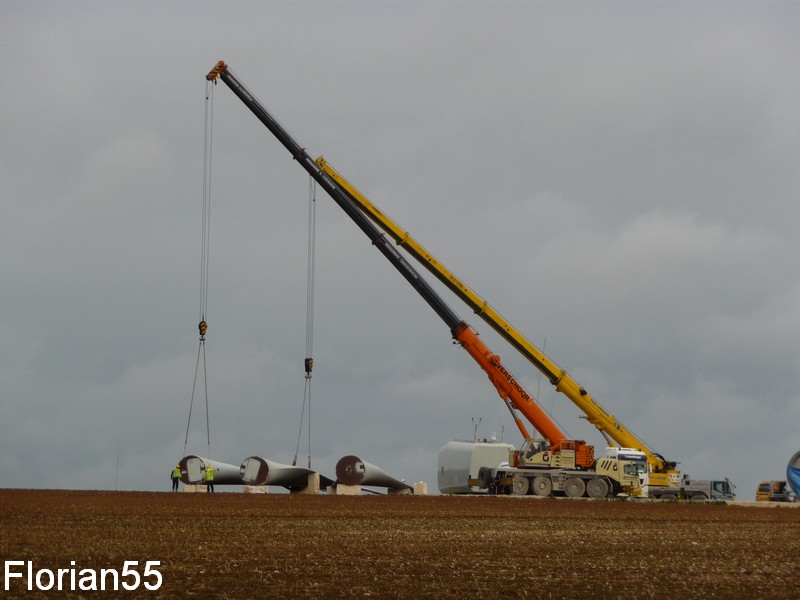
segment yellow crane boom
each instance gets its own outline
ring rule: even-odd
[[[353,203],[409,253],[543,373],[557,390],[569,398],[586,416],[588,421],[622,447],[634,448],[646,453],[651,472],[650,485],[670,485],[669,473],[675,474],[675,463],[666,461],[662,456],[652,451],[625,427],[568,374],[533,344],[490,305],[441,263],[410,235],[363,195],[323,158],[319,157],[315,160],[321,171],[339,186],[350,198]]]

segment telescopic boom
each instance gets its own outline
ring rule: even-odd
[[[211,81],[222,80],[287,149],[291,155],[346,213],[433,309],[449,328],[454,339],[467,351],[486,373],[513,415],[516,423],[526,441],[532,438],[514,410],[521,412],[526,418],[549,442],[552,451],[568,448],[575,451],[578,466],[588,468],[592,466],[594,458],[593,449],[582,440],[569,440],[535,400],[502,364],[498,355],[492,353],[469,325],[458,317],[428,283],[400,253],[386,237],[353,202],[337,181],[327,175],[305,149],[297,143],[235,76],[224,62],[220,61],[206,77]]]
[[[598,402],[568,374],[533,344],[488,303],[441,263],[410,235],[363,195],[323,158],[319,157],[316,164],[343,189],[354,204],[376,223],[413,257],[433,274],[546,376],[555,388],[569,398],[586,416],[588,421],[622,447],[637,449],[645,453],[653,473],[666,473],[674,471],[675,463],[666,461],[662,456],[652,451]],[[654,484],[659,478],[651,478]],[[668,481],[665,477],[664,484]]]
[[[570,399],[586,416],[588,421],[622,447],[637,449],[645,453],[653,473],[667,473],[674,470],[676,463],[666,461],[662,456],[652,451],[569,375],[532,343],[487,302],[440,262],[407,232],[370,201],[328,163],[323,157],[319,157],[316,164],[345,191],[352,202],[421,264],[446,286],[545,375],[556,389]],[[658,477],[650,479],[655,483]]]

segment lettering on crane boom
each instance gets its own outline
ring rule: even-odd
[[[596,401],[593,397],[589,396],[590,400],[594,407],[607,417],[610,419],[614,418],[613,417],[605,408]]]
[[[513,375],[508,372],[503,365],[498,363],[497,365],[498,369],[503,375],[511,386],[521,395],[523,399],[529,402],[532,400],[528,393],[525,390],[516,380]]]

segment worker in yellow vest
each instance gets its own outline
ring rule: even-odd
[[[178,492],[179,483],[181,475],[180,464],[178,464],[173,470],[171,474],[172,486],[172,492]]]
[[[214,478],[214,473],[220,470],[219,469],[208,466],[204,473],[204,478],[207,488],[207,492],[214,492],[214,488],[213,484]]]

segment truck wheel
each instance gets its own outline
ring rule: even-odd
[[[704,502],[708,500],[708,498],[705,494],[701,493],[701,494],[694,495],[689,498],[690,503],[700,503]]]
[[[664,501],[673,502],[677,501],[677,496],[671,493],[667,493],[660,496],[659,499]]]
[[[607,497],[609,490],[609,486],[606,480],[601,478],[595,478],[590,480],[586,487],[587,492],[589,497],[597,499]]]
[[[581,478],[575,477],[567,478],[564,484],[564,491],[567,497],[582,497],[586,490],[585,482]]]
[[[522,496],[527,494],[529,490],[529,481],[527,477],[517,475],[513,477],[512,484],[512,494]]]
[[[552,492],[552,481],[549,477],[538,476],[533,479],[533,493],[537,496],[543,497],[550,496]]]

